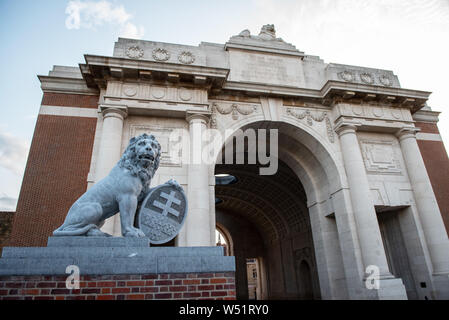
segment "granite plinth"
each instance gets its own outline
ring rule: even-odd
[[[53,236],[48,238],[47,247],[150,247],[150,242],[148,238],[126,237],[105,237],[71,236]]]
[[[80,273],[85,275],[120,274],[138,274],[216,272],[235,272],[235,257],[224,256],[223,247],[149,247],[149,242],[147,238],[95,237],[50,237],[48,241],[48,247],[4,247],[0,261],[0,275],[65,275],[67,266],[76,264],[80,269]]]

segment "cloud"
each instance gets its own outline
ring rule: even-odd
[[[16,209],[17,202],[17,198],[14,198],[10,197],[3,193],[0,193],[0,211],[15,211]]]
[[[101,26],[105,24],[115,25],[119,27],[119,35],[125,37],[139,39],[143,37],[144,33],[144,28],[141,26],[137,26],[131,22],[132,15],[126,12],[125,8],[121,5],[115,5],[105,0],[96,2],[75,0],[68,3],[65,12],[68,16],[65,22],[67,29],[78,29],[82,28],[93,29],[97,26]]]
[[[23,140],[3,131],[0,128],[0,166],[12,172],[17,175],[21,176],[23,174],[26,162],[28,152],[29,148],[28,144]]]

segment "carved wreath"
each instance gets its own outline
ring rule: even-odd
[[[144,54],[144,52],[140,47],[136,46],[132,46],[128,48],[127,47],[126,54],[129,58],[134,58],[139,59],[137,58],[142,58]]]
[[[391,86],[392,84],[392,80],[388,77],[384,75],[380,76],[379,79],[380,83],[384,85],[385,86]]]
[[[368,84],[372,84],[374,81],[374,79],[372,75],[368,73],[361,73],[360,76],[361,81]]]
[[[187,51],[184,51],[179,54],[178,59],[181,63],[186,64],[191,64],[195,61],[195,57],[191,52]]]
[[[152,53],[152,58],[153,56],[154,60],[161,61],[166,61],[170,59],[170,54],[166,49],[160,48],[155,48]]]
[[[339,71],[338,76],[343,80],[349,82],[354,80],[354,74],[351,72],[347,70],[344,71],[340,72]]]
[[[311,126],[313,125],[313,121],[317,122],[321,122],[324,120],[326,124],[326,128],[329,141],[332,143],[335,141],[334,134],[330,120],[326,112],[323,111],[321,114],[317,115],[313,113],[309,110],[305,110],[301,112],[297,110],[294,109],[296,108],[288,108],[286,112],[290,115],[300,120],[305,119],[306,119],[308,125]]]

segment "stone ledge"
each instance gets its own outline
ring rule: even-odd
[[[62,275],[66,274],[66,268],[70,265],[75,265],[79,267],[81,274],[90,275],[115,274],[171,273],[188,272],[235,272],[235,261],[234,257],[222,256],[200,256],[168,257],[160,256],[156,257],[108,258],[104,259],[82,258],[4,258],[0,259],[0,276],[13,275]]]
[[[76,236],[67,237],[63,236],[53,236],[48,238],[47,246],[50,247],[150,247],[150,242],[148,238],[119,237],[98,237]]]
[[[189,247],[186,251],[186,247],[154,247],[150,248],[134,247],[70,247],[66,248],[60,247],[5,247],[3,251],[2,258],[67,258],[80,257],[96,259],[127,258],[154,258],[164,256],[173,257],[196,256],[223,256],[223,247]]]
[[[0,276],[57,275],[65,275],[67,266],[76,264],[80,269],[80,273],[84,275],[123,274],[176,273],[235,272],[235,257],[223,256],[223,247],[145,247],[148,243],[148,239],[130,238],[76,237],[49,237],[49,247],[5,247],[0,262]]]

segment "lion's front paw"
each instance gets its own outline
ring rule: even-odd
[[[146,236],[141,230],[137,228],[132,227],[128,229],[127,229],[123,235],[125,237],[146,237]]]

